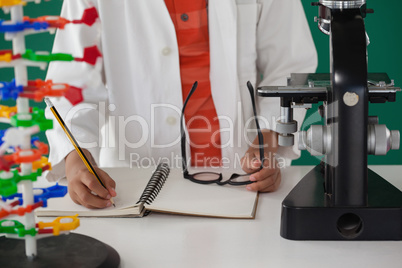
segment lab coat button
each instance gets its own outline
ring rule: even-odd
[[[175,117],[171,116],[168,116],[166,119],[167,124],[171,125],[175,125],[177,121]]]
[[[162,55],[167,56],[171,53],[171,49],[168,47],[166,47],[162,49]]]
[[[186,22],[189,18],[189,16],[185,13],[184,12],[181,16],[182,21]]]

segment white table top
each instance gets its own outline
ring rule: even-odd
[[[402,267],[402,241],[293,241],[284,239],[280,235],[280,226],[281,204],[284,198],[293,187],[312,167],[308,166],[296,166],[286,169],[283,173],[282,185],[279,190],[273,193],[260,194],[256,217],[254,220],[236,220],[172,215],[155,213],[143,218],[81,218],[81,225],[75,232],[87,235],[97,239],[113,247],[119,253],[121,260],[121,267],[250,267],[366,267]],[[371,166],[370,168],[384,177],[390,182],[402,190],[402,166]]]

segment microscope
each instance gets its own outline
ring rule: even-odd
[[[366,49],[368,42],[363,19],[370,10],[366,8],[366,0],[345,1],[337,0],[320,0],[312,5],[319,7],[319,15],[316,19],[320,30],[330,36],[331,69],[329,74],[291,74],[287,86],[260,86],[257,91],[259,97],[280,97],[281,115],[277,123],[278,141],[280,146],[290,146],[294,144],[294,134],[297,130],[297,122],[293,120],[293,108],[309,107],[314,103],[322,103],[319,110],[325,125],[311,125],[308,130],[297,132],[299,150],[308,150],[312,155],[323,156],[321,163],[308,173],[291,191],[282,203],[281,236],[293,240],[402,240],[402,192],[368,168],[367,155],[384,155],[391,149],[399,149],[400,141],[399,131],[389,129],[384,125],[380,125],[377,117],[368,115],[368,103],[382,103],[395,101],[397,89],[386,73],[367,73],[367,53]]]

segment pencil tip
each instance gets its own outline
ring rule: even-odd
[[[115,204],[114,200],[112,199],[114,198],[110,198],[110,200],[113,206],[116,207]]]

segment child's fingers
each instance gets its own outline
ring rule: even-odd
[[[108,201],[111,197],[111,195],[107,189],[103,187],[94,175],[88,171],[86,172],[81,172],[80,175],[80,179],[83,185],[87,187],[88,191],[91,192],[104,199],[108,199]]]
[[[90,190],[87,187],[87,186],[82,183],[78,180],[74,180],[69,183],[68,187],[70,196],[75,203],[82,205],[88,208],[104,208],[110,206],[111,206],[111,204],[110,200],[102,198],[99,196],[92,194]]]
[[[269,176],[265,177],[253,176],[255,177],[250,176],[250,180],[255,181],[254,183],[247,185],[247,189],[251,191],[268,192],[276,191],[278,189],[281,182],[281,174],[279,169],[277,169],[277,170],[269,175]]]
[[[103,183],[105,184],[106,188],[111,196],[114,197],[117,195],[116,190],[115,192],[116,187],[116,183],[115,182],[106,172],[101,169],[97,168],[96,170],[98,174],[102,179]]]
[[[261,166],[261,162],[259,158],[259,154],[252,152],[251,153],[247,152],[241,160],[241,165],[244,172],[249,173],[253,173],[258,170]]]

